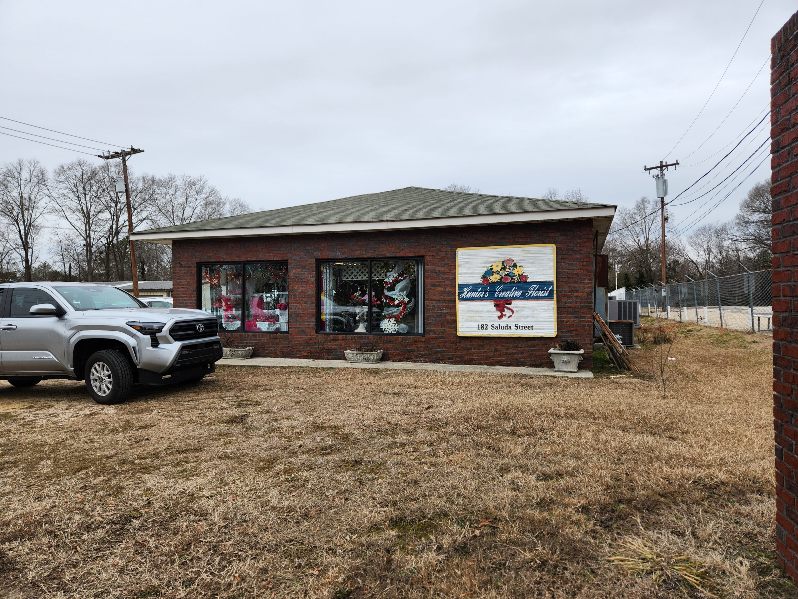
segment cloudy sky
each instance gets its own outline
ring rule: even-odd
[[[259,210],[413,185],[438,188],[456,182],[488,193],[539,196],[549,189],[580,189],[590,200],[627,205],[655,191],[653,181],[642,172],[643,163],[679,159],[684,166],[670,176],[671,198],[711,167],[768,109],[768,59],[770,38],[795,10],[794,0],[765,0],[737,54],[704,111],[674,149],[714,89],[761,0],[679,0],[657,5],[637,0],[536,2],[531,0],[238,2],[181,1],[93,2],[0,0],[0,116],[145,150],[130,163],[137,172],[203,174],[224,193],[243,199]],[[0,163],[34,156],[50,167],[81,155],[1,135]],[[767,118],[720,168],[681,199],[688,200],[718,184],[768,137]],[[684,227],[714,205],[767,154],[765,147],[725,187],[672,211],[675,225]],[[744,190],[768,175],[766,159],[756,173],[705,219],[731,219]],[[1,119],[0,126],[21,128]]]

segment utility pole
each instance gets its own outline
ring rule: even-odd
[[[667,180],[664,174],[671,167],[675,168],[680,165],[678,161],[671,163],[666,163],[660,160],[659,165],[650,167],[644,166],[644,171],[648,172],[656,170],[659,172],[653,176],[656,182],[657,196],[660,200],[661,224],[661,280],[663,287],[667,284],[666,261],[666,227],[665,200],[668,190]]]
[[[128,149],[115,152],[108,152],[97,157],[106,160],[120,158],[122,163],[122,167],[126,201],[126,208],[128,220],[128,228],[131,266],[132,286],[132,292],[135,297],[139,296],[137,265],[134,240],[132,239],[133,227],[133,220],[131,198],[127,162],[127,157],[144,152],[143,150],[132,147]]]

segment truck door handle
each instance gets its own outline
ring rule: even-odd
[[[0,330],[8,331],[12,331],[17,329],[17,325],[11,324],[8,324],[4,325],[0,325]]]

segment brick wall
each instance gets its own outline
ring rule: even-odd
[[[576,339],[585,349],[583,367],[591,367],[592,345],[592,308],[593,233],[590,221],[574,221],[560,224],[506,225],[429,230],[175,241],[173,245],[173,274],[175,307],[197,307],[197,263],[231,260],[288,260],[290,320],[288,334],[242,333],[234,335],[238,340],[254,346],[259,356],[341,359],[344,351],[369,341],[385,350],[384,358],[390,360],[473,364],[551,366],[547,351],[558,340],[549,338],[489,338],[457,337],[456,332],[455,294],[455,251],[457,247],[542,243],[557,244],[557,298],[558,338]],[[362,257],[399,257],[423,256],[425,271],[425,330],[423,336],[392,336],[334,335],[317,333],[316,260]]]
[[[796,13],[772,40],[771,109],[773,220],[772,218],[774,342],[774,410],[777,511],[776,518],[777,548],[787,573],[798,583],[798,443],[798,302],[798,185],[798,13]]]

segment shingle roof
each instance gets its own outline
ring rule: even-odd
[[[165,233],[270,227],[423,220],[444,218],[585,209],[590,208],[615,208],[611,205],[579,202],[481,194],[414,187],[408,187],[395,190],[354,196],[316,203],[283,208],[148,230],[139,233]]]

